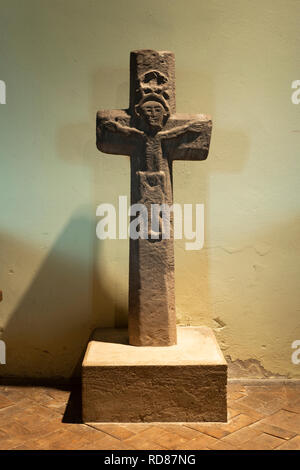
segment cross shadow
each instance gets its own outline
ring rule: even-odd
[[[3,375],[25,377],[29,380],[38,378],[45,379],[45,371],[56,383],[64,383],[66,379],[79,377],[81,364],[88,340],[93,330],[110,322],[114,326],[114,311],[124,317],[124,312],[104,285],[101,269],[97,268],[101,259],[100,241],[96,238],[94,216],[85,209],[72,217],[60,234],[39,268],[31,284],[10,317],[2,336],[7,346],[7,364],[2,366]],[[21,241],[9,239],[11,249],[22,256],[24,252],[29,263],[32,256],[34,260],[34,249],[30,246],[22,246]]]

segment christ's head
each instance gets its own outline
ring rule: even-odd
[[[143,118],[151,129],[162,129],[165,115],[165,111],[163,107],[159,102],[155,101],[146,101],[141,107],[141,114]]]
[[[162,129],[166,121],[169,116],[169,110],[165,101],[162,97],[152,94],[143,98],[143,99],[136,108],[137,113],[151,131],[157,132]]]

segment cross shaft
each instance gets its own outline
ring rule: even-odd
[[[97,115],[97,147],[104,153],[129,155],[131,163],[131,204],[144,204],[150,214],[151,204],[173,204],[173,192],[172,161],[177,159],[186,160],[203,160],[207,158],[209,148],[212,124],[209,116],[201,114],[176,114],[175,97],[175,59],[173,53],[164,51],[141,50],[131,52],[130,63],[130,105],[128,110],[99,111]],[[172,224],[174,220],[171,216],[170,239],[130,239],[129,286],[129,312],[128,323],[130,344],[138,346],[164,346],[176,344],[176,321],[174,283],[174,248]]]

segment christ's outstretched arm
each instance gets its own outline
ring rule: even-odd
[[[130,127],[119,122],[114,120],[108,119],[110,120],[103,120],[101,123],[101,127],[106,130],[110,130],[109,131],[121,133],[127,136],[145,136],[144,132],[141,131],[133,127]]]
[[[163,131],[159,132],[159,136],[163,139],[175,138],[184,134],[187,132],[191,132],[200,133],[205,130],[205,127],[203,123],[195,120],[183,125],[179,126],[177,126],[166,131]]]

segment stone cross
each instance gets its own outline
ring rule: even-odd
[[[97,146],[100,151],[111,154],[129,155],[131,163],[131,204],[144,204],[150,215],[152,204],[164,204],[171,208],[173,199],[172,161],[177,159],[186,160],[203,160],[207,158],[210,141],[212,123],[209,116],[201,114],[177,114],[175,107],[175,58],[173,53],[165,51],[137,50],[130,54],[130,105],[128,110],[101,111],[97,113]],[[149,238],[130,239],[129,284],[129,315],[128,320],[129,344],[139,346],[166,346],[176,344],[176,320],[174,286],[174,274],[173,215],[170,219],[170,238],[163,238],[160,223],[158,234],[149,230]]]

